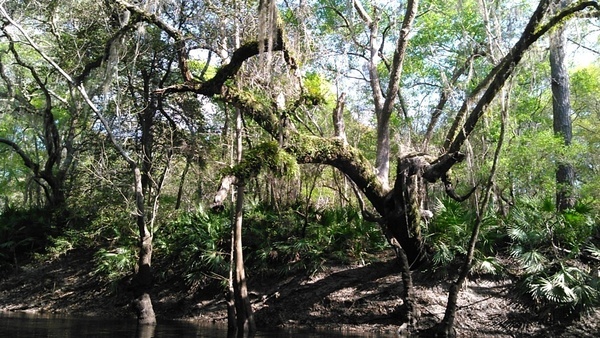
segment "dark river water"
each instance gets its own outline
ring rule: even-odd
[[[112,320],[92,318],[52,315],[0,312],[0,338],[32,338],[36,337],[55,338],[122,337],[147,338],[204,337],[208,338],[219,337],[227,337],[227,329],[221,325],[201,324],[183,321],[159,321],[156,326],[144,327],[138,327],[134,320]],[[396,335],[361,334],[337,331],[297,330],[288,329],[273,331],[260,331],[253,337],[258,338],[309,337],[354,337],[358,338],[371,337],[392,337]]]

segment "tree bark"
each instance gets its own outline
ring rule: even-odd
[[[180,178],[177,195],[176,203],[174,209],[177,210],[181,207],[181,202],[183,195],[185,179],[189,169],[191,160],[190,158],[186,158],[186,164]]]
[[[150,295],[153,284],[153,273],[151,264],[152,252],[153,251],[152,244],[153,235],[146,226],[145,207],[144,197],[142,183],[142,173],[136,165],[133,169],[135,184],[137,223],[139,234],[139,254],[137,272],[134,278],[134,302],[139,324],[150,325],[156,324],[156,320]]]
[[[343,93],[338,97],[336,106],[334,109],[332,118],[334,127],[334,136],[339,138],[347,145],[347,138],[345,130],[345,125],[343,116],[344,112],[346,93]]]
[[[228,280],[228,287],[226,295],[227,307],[227,323],[228,337],[233,337],[236,335],[237,329],[235,301],[234,274],[235,270],[235,255],[236,231],[235,222],[231,227],[231,232],[230,230],[231,237],[229,273]]]
[[[550,54],[551,84],[553,101],[553,131],[557,136],[562,138],[566,146],[571,145],[572,135],[572,126],[570,114],[571,109],[570,98],[569,77],[565,57],[566,38],[564,24],[554,30],[550,35]],[[571,163],[565,162],[560,162],[556,171],[556,207],[559,212],[574,207],[576,201],[573,189],[575,177],[574,169]],[[567,6],[564,0],[557,6],[562,7]]]
[[[369,72],[369,80],[374,102],[374,109],[377,121],[376,160],[375,164],[377,176],[383,186],[387,187],[389,182],[390,140],[390,119],[394,104],[398,94],[402,71],[403,63],[409,38],[409,34],[418,10],[419,0],[408,0],[406,9],[396,46],[394,52],[390,69],[390,76],[385,96],[383,92],[377,67],[379,62],[378,57],[380,51],[377,42],[379,33],[378,26],[379,21],[376,7],[374,10],[374,18],[371,18],[358,0],[354,0],[353,4],[363,22],[368,26],[369,32],[369,42],[368,47],[369,59],[367,67]]]
[[[424,157],[417,155],[413,156],[409,155],[398,160],[396,179],[393,189],[386,198],[384,217],[385,222],[391,234],[399,243],[407,257],[409,266],[417,266],[424,260],[423,241],[420,224],[422,204],[425,197],[425,183],[423,178],[423,174],[429,165]]]
[[[403,284],[403,289],[401,296],[403,303],[401,307],[403,317],[401,320],[405,329],[402,329],[401,335],[409,335],[416,327],[420,314],[416,306],[416,298],[412,280],[412,276],[409,259],[406,252],[397,239],[391,232],[389,226],[384,225],[384,233],[389,243],[393,248],[399,263],[401,270],[401,276]]]
[[[238,337],[242,337],[246,326],[251,333],[256,331],[256,326],[250,301],[248,295],[245,271],[242,241],[243,209],[245,187],[243,182],[238,184],[236,203],[234,239],[235,239],[234,252],[234,262],[235,269],[233,287],[234,285],[235,304],[237,323]]]
[[[233,270],[230,270],[230,278],[233,277],[232,282],[230,279],[230,290],[234,293],[228,297],[230,303],[233,296],[234,308],[230,307],[228,302],[228,320],[234,320],[233,312],[235,312],[235,322],[229,322],[228,327],[231,335],[233,330],[237,330],[237,337],[243,337],[246,326],[250,333],[256,332],[256,326],[250,301],[248,295],[245,271],[242,240],[243,211],[245,188],[245,179],[230,176],[229,186],[235,181],[237,185],[237,192],[234,219],[232,233],[232,266]],[[236,163],[240,164],[242,161],[243,143],[242,145],[243,131],[243,123],[241,110],[236,107]],[[227,191],[220,188],[221,197]]]

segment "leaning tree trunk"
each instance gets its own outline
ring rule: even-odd
[[[459,274],[457,279],[450,287],[445,314],[441,322],[429,333],[434,333],[438,336],[447,337],[453,337],[456,335],[454,325],[456,317],[458,298],[460,290],[465,282],[471,269],[480,230],[491,195],[494,184],[493,180],[498,167],[500,155],[504,142],[506,131],[506,125],[508,118],[507,104],[503,101],[500,135],[494,155],[492,166],[483,195],[483,199],[476,213],[476,219],[472,231],[465,259],[460,269]]]
[[[188,157],[186,157],[186,164],[180,178],[177,195],[176,203],[174,209],[177,210],[179,209],[181,205],[181,201],[183,196],[185,179],[190,167],[191,159]]]

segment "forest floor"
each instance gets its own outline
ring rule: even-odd
[[[400,294],[402,290],[399,269],[391,254],[383,254],[377,261],[363,265],[324,264],[322,270],[310,276],[300,275],[277,279],[250,276],[248,284],[259,327],[308,327],[360,332],[388,333],[393,337],[399,324]],[[85,250],[73,250],[58,258],[21,267],[18,271],[0,276],[0,311],[15,311],[61,313],[111,318],[132,316],[129,306],[132,295],[124,287],[105,282],[94,274],[93,253]],[[479,278],[468,282],[461,292],[456,321],[457,335],[463,337],[600,337],[600,311],[579,320],[565,323],[547,323],[540,320],[541,316],[523,304],[514,294],[514,284],[512,280]],[[153,300],[158,319],[179,319],[208,322],[224,322],[226,318],[226,307],[223,293],[216,287],[192,290],[181,280],[172,279],[156,284]],[[419,328],[427,328],[440,321],[444,313],[449,281],[441,282],[442,277],[416,271],[413,275],[420,315]]]

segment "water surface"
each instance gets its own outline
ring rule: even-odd
[[[13,312],[0,312],[0,337],[15,338],[89,338],[112,337],[156,338],[202,337],[206,338],[227,337],[226,327],[215,324],[207,324],[182,321],[159,321],[156,326],[137,326],[135,320],[122,320],[43,314],[33,314]],[[253,337],[258,338],[269,338],[300,337],[304,338],[331,337],[349,338],[382,337],[395,336],[390,335],[347,333],[339,331],[331,331],[296,329],[283,329],[270,331],[260,331]]]

